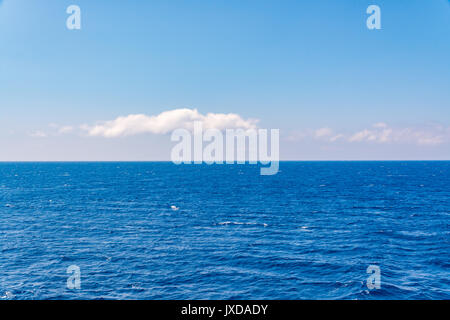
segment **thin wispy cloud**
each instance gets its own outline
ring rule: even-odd
[[[110,138],[135,135],[148,133],[157,134],[166,134],[176,129],[181,128],[192,130],[195,122],[201,122],[204,129],[217,129],[221,130],[228,129],[252,129],[256,128],[257,120],[250,119],[246,120],[237,114],[231,113],[226,114],[218,113],[208,113],[204,115],[199,113],[197,109],[191,109],[185,108],[167,111],[151,116],[143,114],[132,114],[125,116],[119,117],[113,120],[100,122],[94,125],[84,125],[80,128],[90,136],[100,136]]]
[[[61,134],[65,134],[73,132],[74,129],[73,126],[63,126],[58,128],[58,133]]]
[[[363,142],[386,143],[411,143],[419,145],[430,146],[439,145],[450,140],[450,130],[441,126],[426,126],[422,128],[413,127],[411,128],[392,128],[384,123],[372,125],[372,128],[365,129],[350,136],[348,140],[350,142]]]
[[[38,138],[44,138],[48,136],[47,133],[46,133],[42,131],[38,130],[38,131],[31,132],[30,135],[31,137]]]
[[[315,137],[320,138],[328,137],[333,134],[333,133],[332,129],[328,128],[320,128],[315,131]]]
[[[354,144],[359,143],[392,144],[413,144],[421,146],[436,146],[450,142],[450,127],[446,127],[441,125],[428,125],[408,127],[393,127],[383,122],[373,124],[370,128],[364,128],[355,132],[337,132],[330,128],[326,127],[314,130],[306,130],[293,133],[286,139],[291,141],[308,140],[315,140],[324,143],[331,143],[342,142]]]

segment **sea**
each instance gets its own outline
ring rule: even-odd
[[[193,165],[176,165],[170,162],[48,162],[0,163],[0,299],[177,299],[288,299],[450,299],[450,161],[354,161],[314,162],[281,162],[279,174],[262,177],[259,165]]]

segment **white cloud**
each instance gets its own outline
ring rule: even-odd
[[[376,142],[380,143],[391,142],[393,137],[393,129],[389,128],[387,124],[383,122],[379,122],[372,125],[373,129],[365,129],[354,134],[349,137],[348,142],[356,142],[369,141]]]
[[[328,128],[324,127],[326,128],[321,128],[315,131],[315,137],[318,138],[327,137],[333,134],[333,133],[332,129]]]
[[[450,141],[450,137],[449,130],[441,127],[442,126],[427,126],[420,128],[415,127],[411,128],[391,128],[386,124],[382,123],[373,125],[373,128],[360,131],[350,136],[348,140],[350,142],[364,142],[387,143],[404,143],[422,145],[430,145],[428,146],[438,145]]]
[[[71,132],[75,129],[71,126],[63,126],[58,129],[58,133],[61,134],[66,134]]]
[[[33,137],[42,138],[47,137],[47,134],[45,132],[41,131],[35,131],[31,133],[30,136]]]
[[[380,123],[376,123],[372,126],[375,128],[385,128],[389,126],[387,124],[383,122],[378,122]]]
[[[213,113],[209,113],[205,115],[200,114],[196,109],[189,109],[185,108],[166,111],[154,116],[150,116],[143,114],[133,114],[126,116],[119,117],[113,120],[100,123],[92,126],[86,125],[81,126],[82,130],[87,131],[88,136],[101,136],[110,138],[115,137],[136,135],[145,133],[162,134],[168,133],[176,129],[181,128],[192,130],[195,121],[202,122],[204,129],[214,128],[219,130],[228,129],[251,129],[256,128],[257,121],[252,119],[244,120],[240,115],[231,113],[227,114]]]
[[[444,141],[443,137],[439,136],[434,136],[436,137],[420,137],[418,140],[418,144],[423,145],[430,145],[428,146],[438,145],[444,143]]]
[[[373,135],[372,134],[369,130],[365,129],[352,135],[348,140],[350,142],[360,142],[366,139],[371,139],[369,138]]]
[[[334,136],[329,139],[330,142],[334,142],[342,138],[344,138],[344,135],[342,134],[338,134]]]
[[[305,130],[301,132],[297,132],[293,135],[289,136],[288,140],[294,141],[297,140],[314,139],[319,140],[325,143],[346,142],[351,143],[404,144],[414,144],[422,146],[436,146],[441,144],[450,142],[450,127],[445,127],[441,125],[427,125],[403,128],[399,127],[392,127],[383,122],[373,124],[370,128],[366,128],[355,132],[345,132],[337,133],[333,130],[329,128],[322,128],[315,130]]]

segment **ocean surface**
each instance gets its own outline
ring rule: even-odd
[[[279,174],[272,176],[261,176],[256,165],[175,165],[171,163],[0,163],[0,299],[450,299],[450,162],[281,162]],[[67,289],[67,267],[77,265],[81,273],[81,289]],[[368,289],[367,283],[369,265],[379,266],[381,273],[380,289]]]

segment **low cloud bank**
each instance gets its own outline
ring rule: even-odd
[[[144,134],[154,134],[159,135],[168,134],[176,129],[186,129],[192,132],[195,122],[201,122],[203,129],[216,129],[220,130],[231,129],[256,129],[258,120],[242,118],[239,114],[231,113],[210,113],[202,114],[196,109],[183,108],[165,111],[156,115],[134,114],[118,117],[112,120],[79,126],[71,125],[61,126],[54,124],[49,125],[53,130],[49,132],[40,131],[31,132],[31,136],[40,138],[59,135],[72,134],[94,137],[116,138]],[[450,143],[450,127],[437,123],[433,123],[410,126],[393,126],[383,122],[379,122],[368,127],[353,131],[347,130],[338,130],[328,127],[323,127],[316,129],[305,129],[288,132],[284,131],[283,139],[290,141],[308,141],[321,144],[346,144],[350,145],[359,144],[397,144],[425,146],[438,146]]]
[[[368,143],[387,144],[391,143],[402,144],[413,144],[425,146],[435,146],[450,142],[450,127],[446,127],[438,124],[412,127],[392,127],[385,123],[377,123],[368,128],[363,129],[355,132],[339,132],[327,127],[322,128],[315,130],[307,130],[293,133],[287,139],[292,141],[301,140],[315,140],[327,143],[343,142],[350,143]]]

